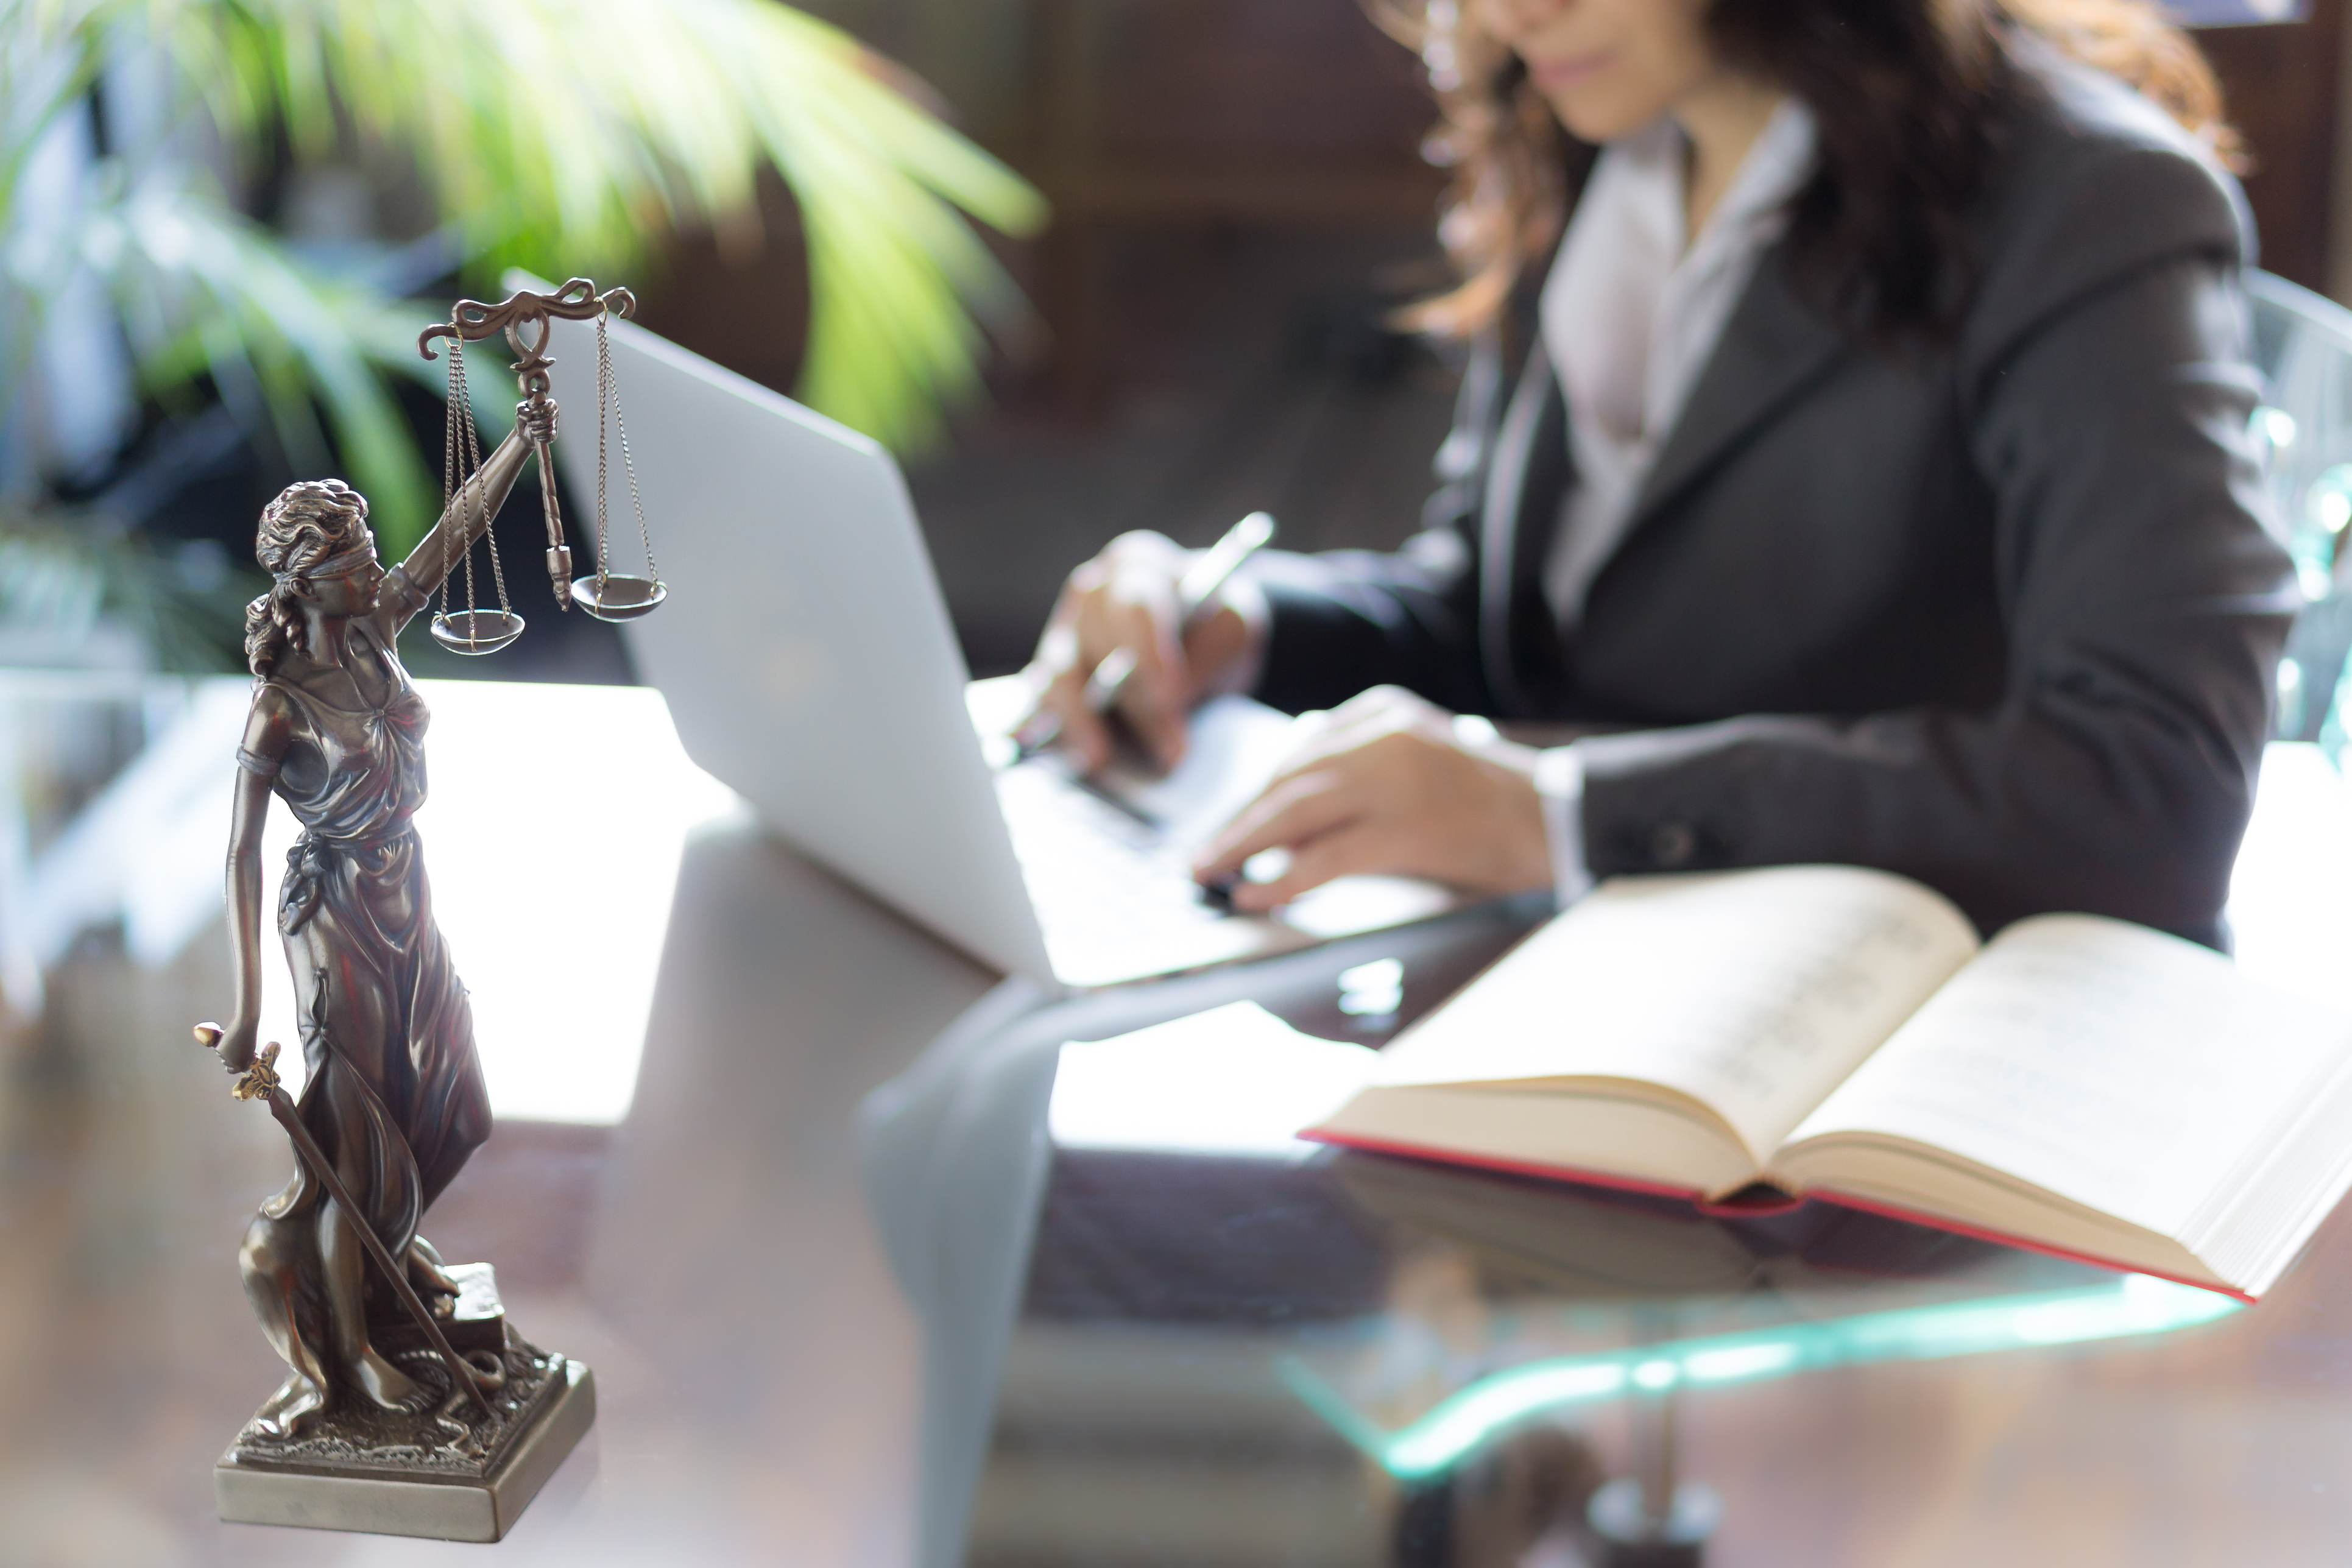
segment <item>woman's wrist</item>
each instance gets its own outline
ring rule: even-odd
[[[1537,777],[1539,752],[1505,741],[1483,757],[1487,765],[1506,780],[1510,803],[1504,837],[1507,867],[1496,879],[1498,891],[1517,891],[1541,888],[1553,881],[1553,866],[1544,805]]]
[[[1237,580],[1227,584],[1183,636],[1183,648],[1195,701],[1253,689],[1263,668],[1270,613],[1263,594],[1254,584]]]
[[[1491,841],[1483,856],[1483,873],[1470,883],[1490,891],[1510,893],[1540,888],[1554,881],[1549,826],[1541,787],[1543,752],[1533,747],[1503,739],[1491,721],[1476,715],[1453,715],[1450,721],[1454,744],[1476,761],[1503,798],[1486,808]]]

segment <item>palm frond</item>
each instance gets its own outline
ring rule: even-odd
[[[413,308],[399,312],[366,290],[309,272],[253,226],[190,190],[159,179],[89,215],[84,243],[112,284],[152,392],[164,397],[201,371],[249,426],[271,430],[294,472],[317,475],[331,470],[332,455],[315,412],[323,407],[341,465],[370,500],[373,519],[391,549],[415,542],[437,511],[433,486],[377,365],[414,358]],[[395,334],[408,332],[405,357],[392,353]]]
[[[197,583],[144,539],[106,516],[59,509],[31,510],[0,504],[0,626],[37,629],[57,646],[72,646],[110,619],[138,631],[162,669],[184,672],[217,671],[236,667],[240,605],[264,584],[250,574],[214,570],[214,581]]]
[[[362,281],[322,275],[238,213],[220,186],[285,133],[299,158],[341,156],[352,134],[410,158],[474,277],[488,284],[506,265],[614,279],[641,267],[666,232],[707,226],[739,235],[757,226],[757,181],[772,167],[794,194],[808,256],[811,329],[799,392],[811,404],[903,449],[930,437],[942,406],[972,387],[983,331],[1018,320],[1025,305],[967,217],[1017,234],[1041,226],[1045,209],[1034,189],[893,89],[887,69],[842,32],[771,0],[0,0],[0,423],[41,416],[43,335],[93,298],[110,301],[144,391],[170,408],[216,395],[247,432],[302,473],[339,467],[366,492],[388,549],[403,549],[422,532],[436,499],[386,377],[439,378],[414,352],[415,329],[442,308],[386,300]],[[8,595],[78,582],[58,532],[76,521],[52,510],[38,525],[7,523]],[[173,643],[184,620],[135,571],[104,594],[124,613],[152,609],[156,634]],[[10,432],[0,444],[3,487],[22,494],[47,478],[21,459],[38,447]],[[93,92],[102,79],[115,101],[140,100],[103,151],[91,134]],[[114,521],[80,518],[107,549],[145,560]],[[481,410],[486,429],[509,417],[495,397]]]
[[[267,95],[280,107],[297,148],[331,148],[348,124],[375,142],[412,149],[424,180],[457,223],[485,278],[511,264],[556,274],[629,268],[664,229],[743,222],[762,165],[776,167],[797,198],[809,242],[812,333],[800,391],[814,405],[896,446],[919,442],[933,429],[938,405],[972,384],[979,323],[1009,321],[1022,308],[1017,291],[960,213],[1015,234],[1043,224],[1044,203],[1024,181],[907,100],[846,34],[769,0],[505,0],[494,6],[469,0],[149,0],[150,14],[214,67],[247,79],[226,98],[238,105]]]

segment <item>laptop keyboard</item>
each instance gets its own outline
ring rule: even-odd
[[[1210,901],[1190,875],[1188,857],[1166,842],[1160,832],[1048,765],[1030,763],[997,773],[1000,800],[1032,899],[1051,942],[1058,927],[1108,923],[1121,928],[1120,935],[1141,937],[1161,930],[1195,928],[1230,918]]]

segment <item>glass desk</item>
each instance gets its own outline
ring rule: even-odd
[[[1696,1563],[1699,1554],[1612,1544],[1588,1514],[1626,1543],[1711,1535],[1729,1493],[1717,1562],[1887,1561],[1822,1552],[1824,1527],[1887,1508],[1888,1498],[1827,1500],[1838,1481],[1908,1458],[1925,1487],[1955,1485],[1945,1419],[1999,1384],[2095,1383],[2154,1394],[2185,1367],[2237,1361],[2260,1331],[2226,1299],[1822,1207],[1765,1222],[1709,1220],[1664,1202],[1345,1152],[1301,1161],[1073,1151],[1056,1159],[969,1538],[973,1564],[1243,1562],[1266,1565]],[[2068,1415],[2105,1443],[2145,1436],[2055,1388],[2035,1421]],[[1783,1493],[1755,1512],[1754,1477],[1805,1462],[1817,1518]],[[2194,1448],[2201,1399],[2165,1423],[2170,1441]],[[1677,1498],[1678,1515],[1654,1520],[1646,1498]],[[2014,1541],[2002,1560],[2041,1561]]]
[[[963,1546],[972,1568],[1234,1563],[1260,1568],[1628,1568],[1654,1564],[2175,1563],[2336,1562],[2352,1528],[2352,1215],[2335,1215],[2286,1280],[2260,1307],[1819,1204],[1768,1218],[1708,1218],[1675,1201],[1296,1143],[1242,1128],[1183,1061],[1108,1042],[1066,1047],[1049,1124],[1056,1137]],[[1393,1015],[1366,1017],[1360,973],[1316,997],[1268,995],[1268,1007],[1307,1034],[1375,1045],[1476,963],[1478,941],[1403,963]]]
[[[657,700],[630,689],[431,688],[433,813],[421,829],[459,972],[471,990],[499,1127],[424,1222],[450,1258],[492,1261],[517,1327],[595,1369],[597,1425],[496,1547],[219,1523],[214,1515],[212,1463],[283,1373],[240,1292],[236,1251],[256,1204],[285,1183],[292,1154],[266,1111],[236,1101],[188,1027],[229,1005],[220,886],[242,681],[223,711],[205,687],[0,676],[0,923],[36,962],[16,971],[0,1032],[0,1563],[16,1568],[252,1568],[463,1563],[609,1568],[903,1564],[912,1550],[914,1458],[922,1424],[919,1326],[888,1274],[864,1202],[853,1126],[858,1103],[996,984],[994,976],[728,815],[725,795],[683,766]],[[565,852],[611,827],[609,788],[691,806],[699,817],[624,812],[665,880],[652,891],[574,877]],[[547,946],[478,910],[466,938],[451,926],[467,874],[558,903]],[[125,834],[78,835],[94,811],[131,825],[152,852],[141,869],[100,854]],[[583,733],[604,748],[549,780],[529,760]]]
[[[499,1128],[425,1223],[452,1256],[493,1260],[519,1327],[596,1368],[598,1425],[502,1544],[490,1548],[221,1524],[212,1516],[210,1464],[281,1373],[237,1289],[234,1249],[255,1204],[288,1174],[286,1142],[187,1037],[228,993],[217,897],[240,688],[0,678],[0,1563],[139,1565],[417,1563],[788,1564],[1573,1564],[1595,1541],[1549,1525],[1601,1480],[1674,1471],[1720,1500],[1708,1561],[1737,1566],[2336,1562],[2352,1518],[2352,1234],[2340,1215],[2262,1307],[2185,1327],[2179,1298],[1874,1222],[1694,1226],[1651,1208],[1369,1160],[1299,1159],[1267,1120],[1225,1131],[1225,1151],[1046,1137],[1063,1040],[1097,1039],[1248,994],[1326,1039],[1372,1042],[1457,984],[1525,923],[1507,910],[1134,993],[1045,1007],[747,826],[690,768],[646,693],[483,688],[435,700],[433,875],[477,1011]],[[2238,923],[2248,965],[2340,976],[2352,840],[2337,780],[2275,761],[2263,784],[2315,802],[2318,826],[2258,817]],[[617,817],[640,823],[657,886],[572,881],[557,847],[588,842]],[[486,919],[460,936],[456,890],[475,871],[554,909],[551,942]],[[615,765],[531,773],[557,706]],[[2044,1299],[1989,1326],[1969,1304],[2021,1293]],[[1914,1360],[1924,1324],[1974,1353]],[[908,1084],[943,1088],[938,1115],[904,1114]],[[891,1158],[893,1104],[919,1159]],[[1268,1109],[1262,1075],[1225,1110]]]

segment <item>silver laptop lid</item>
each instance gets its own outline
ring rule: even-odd
[[[697,763],[745,796],[780,836],[952,942],[997,967],[1054,984],[1043,940],[965,703],[967,672],[898,469],[876,442],[644,331],[616,321],[610,328],[615,377],[667,603],[623,629],[640,674],[665,695],[685,747]],[[593,324],[554,321],[552,392],[562,411],[557,458],[583,515],[570,520],[578,577],[593,575],[597,384]],[[616,436],[610,448],[608,521],[615,572],[643,570]],[[515,274],[509,287],[548,288]]]

